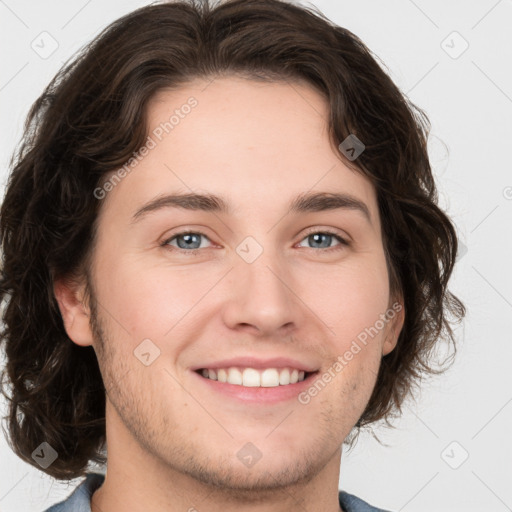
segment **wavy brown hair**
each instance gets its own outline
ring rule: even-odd
[[[147,135],[145,112],[149,100],[162,88],[177,88],[196,78],[212,79],[231,74],[255,80],[305,82],[322,94],[329,104],[329,138],[335,148],[352,133],[365,144],[365,150],[354,162],[340,156],[351,168],[367,177],[376,188],[392,294],[403,298],[405,322],[395,349],[383,358],[374,391],[356,428],[396,414],[423,374],[435,372],[432,356],[441,338],[455,347],[451,315],[460,321],[465,314],[464,304],[446,288],[456,260],[457,240],[453,224],[437,205],[437,193],[427,152],[429,119],[400,92],[371,52],[353,33],[332,23],[317,10],[277,0],[234,0],[212,5],[208,0],[194,0],[151,5],[137,10],[112,23],[70,63],[64,66],[33,105],[27,118],[23,140],[13,158],[0,219],[2,254],[0,293],[3,309],[2,345],[5,349],[6,365],[2,377],[2,392],[8,401],[7,440],[20,458],[42,470],[30,455],[45,440],[58,452],[58,457],[44,472],[58,479],[82,477],[90,462],[105,462],[105,390],[93,347],[78,347],[68,338],[53,290],[55,279],[88,277],[88,263],[94,247],[97,220],[101,202],[93,192],[113,170],[121,167],[144,142]]]

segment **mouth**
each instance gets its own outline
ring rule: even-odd
[[[216,369],[202,368],[195,371],[206,379],[220,382],[247,387],[271,387],[284,386],[298,383],[303,381],[316,372],[307,372],[293,368],[275,368],[257,369],[248,367],[244,368],[238,367],[231,367],[227,368],[220,368]]]
[[[229,368],[200,368],[193,371],[209,389],[246,403],[253,403],[268,404],[296,398],[299,393],[311,385],[319,371],[308,372],[290,367],[276,368],[227,367]]]

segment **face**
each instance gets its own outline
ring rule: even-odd
[[[80,321],[65,321],[71,338],[78,344],[94,344],[107,391],[107,431],[145,455],[152,464],[230,489],[270,488],[310,479],[333,458],[363,411],[371,395],[382,356],[393,349],[401,326],[398,314],[392,307],[375,190],[366,178],[345,166],[330,144],[327,132],[328,105],[322,97],[307,85],[258,82],[228,77],[208,82],[196,81],[177,90],[159,92],[148,107],[148,148],[127,175],[113,184],[102,203],[92,267],[96,304],[95,329],[79,332]],[[167,197],[176,194],[204,195],[210,198],[184,201]],[[172,128],[164,124],[178,110]]]

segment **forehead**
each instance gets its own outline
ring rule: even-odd
[[[109,193],[109,201],[116,202],[116,196],[130,195],[132,208],[159,195],[177,192],[207,192],[226,199],[235,211],[267,211],[273,205],[289,206],[290,199],[310,191],[324,191],[350,194],[365,202],[373,219],[377,214],[374,188],[367,178],[345,166],[328,138],[328,103],[315,89],[303,83],[277,82],[262,82],[233,77],[222,77],[212,81],[196,80],[173,90],[162,90],[153,97],[147,108],[147,132],[151,147],[126,178]]]

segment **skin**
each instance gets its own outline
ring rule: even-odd
[[[375,188],[365,177],[345,166],[327,136],[328,103],[314,89],[302,83],[263,83],[230,76],[207,82],[197,80],[173,91],[162,91],[148,104],[149,133],[193,95],[199,103],[103,200],[90,272],[98,311],[84,297],[84,287],[57,281],[55,291],[69,337],[80,346],[94,345],[107,391],[106,421],[109,467],[104,485],[92,495],[92,512],[171,511],[339,511],[338,484],[342,443],[360,417],[370,397],[382,356],[394,349],[403,321],[403,313],[397,314],[306,406],[293,399],[275,404],[247,404],[212,391],[190,369],[201,362],[248,355],[260,357],[288,356],[314,364],[322,375],[364,329],[373,325],[395,300],[390,294]],[[133,215],[143,204],[164,193],[193,191],[223,196],[233,209],[232,215],[164,207],[132,222]],[[307,191],[348,193],[367,204],[371,221],[352,208],[286,215],[290,199]],[[195,257],[179,251],[178,240],[161,244],[186,229],[202,232],[201,247]],[[263,253],[251,264],[241,258],[235,249],[249,235],[261,245]],[[147,367],[132,352],[148,337],[161,354]],[[235,454],[249,441],[262,453],[261,459],[248,469]],[[350,242],[348,246],[328,236],[316,243],[309,235],[329,229]]]

